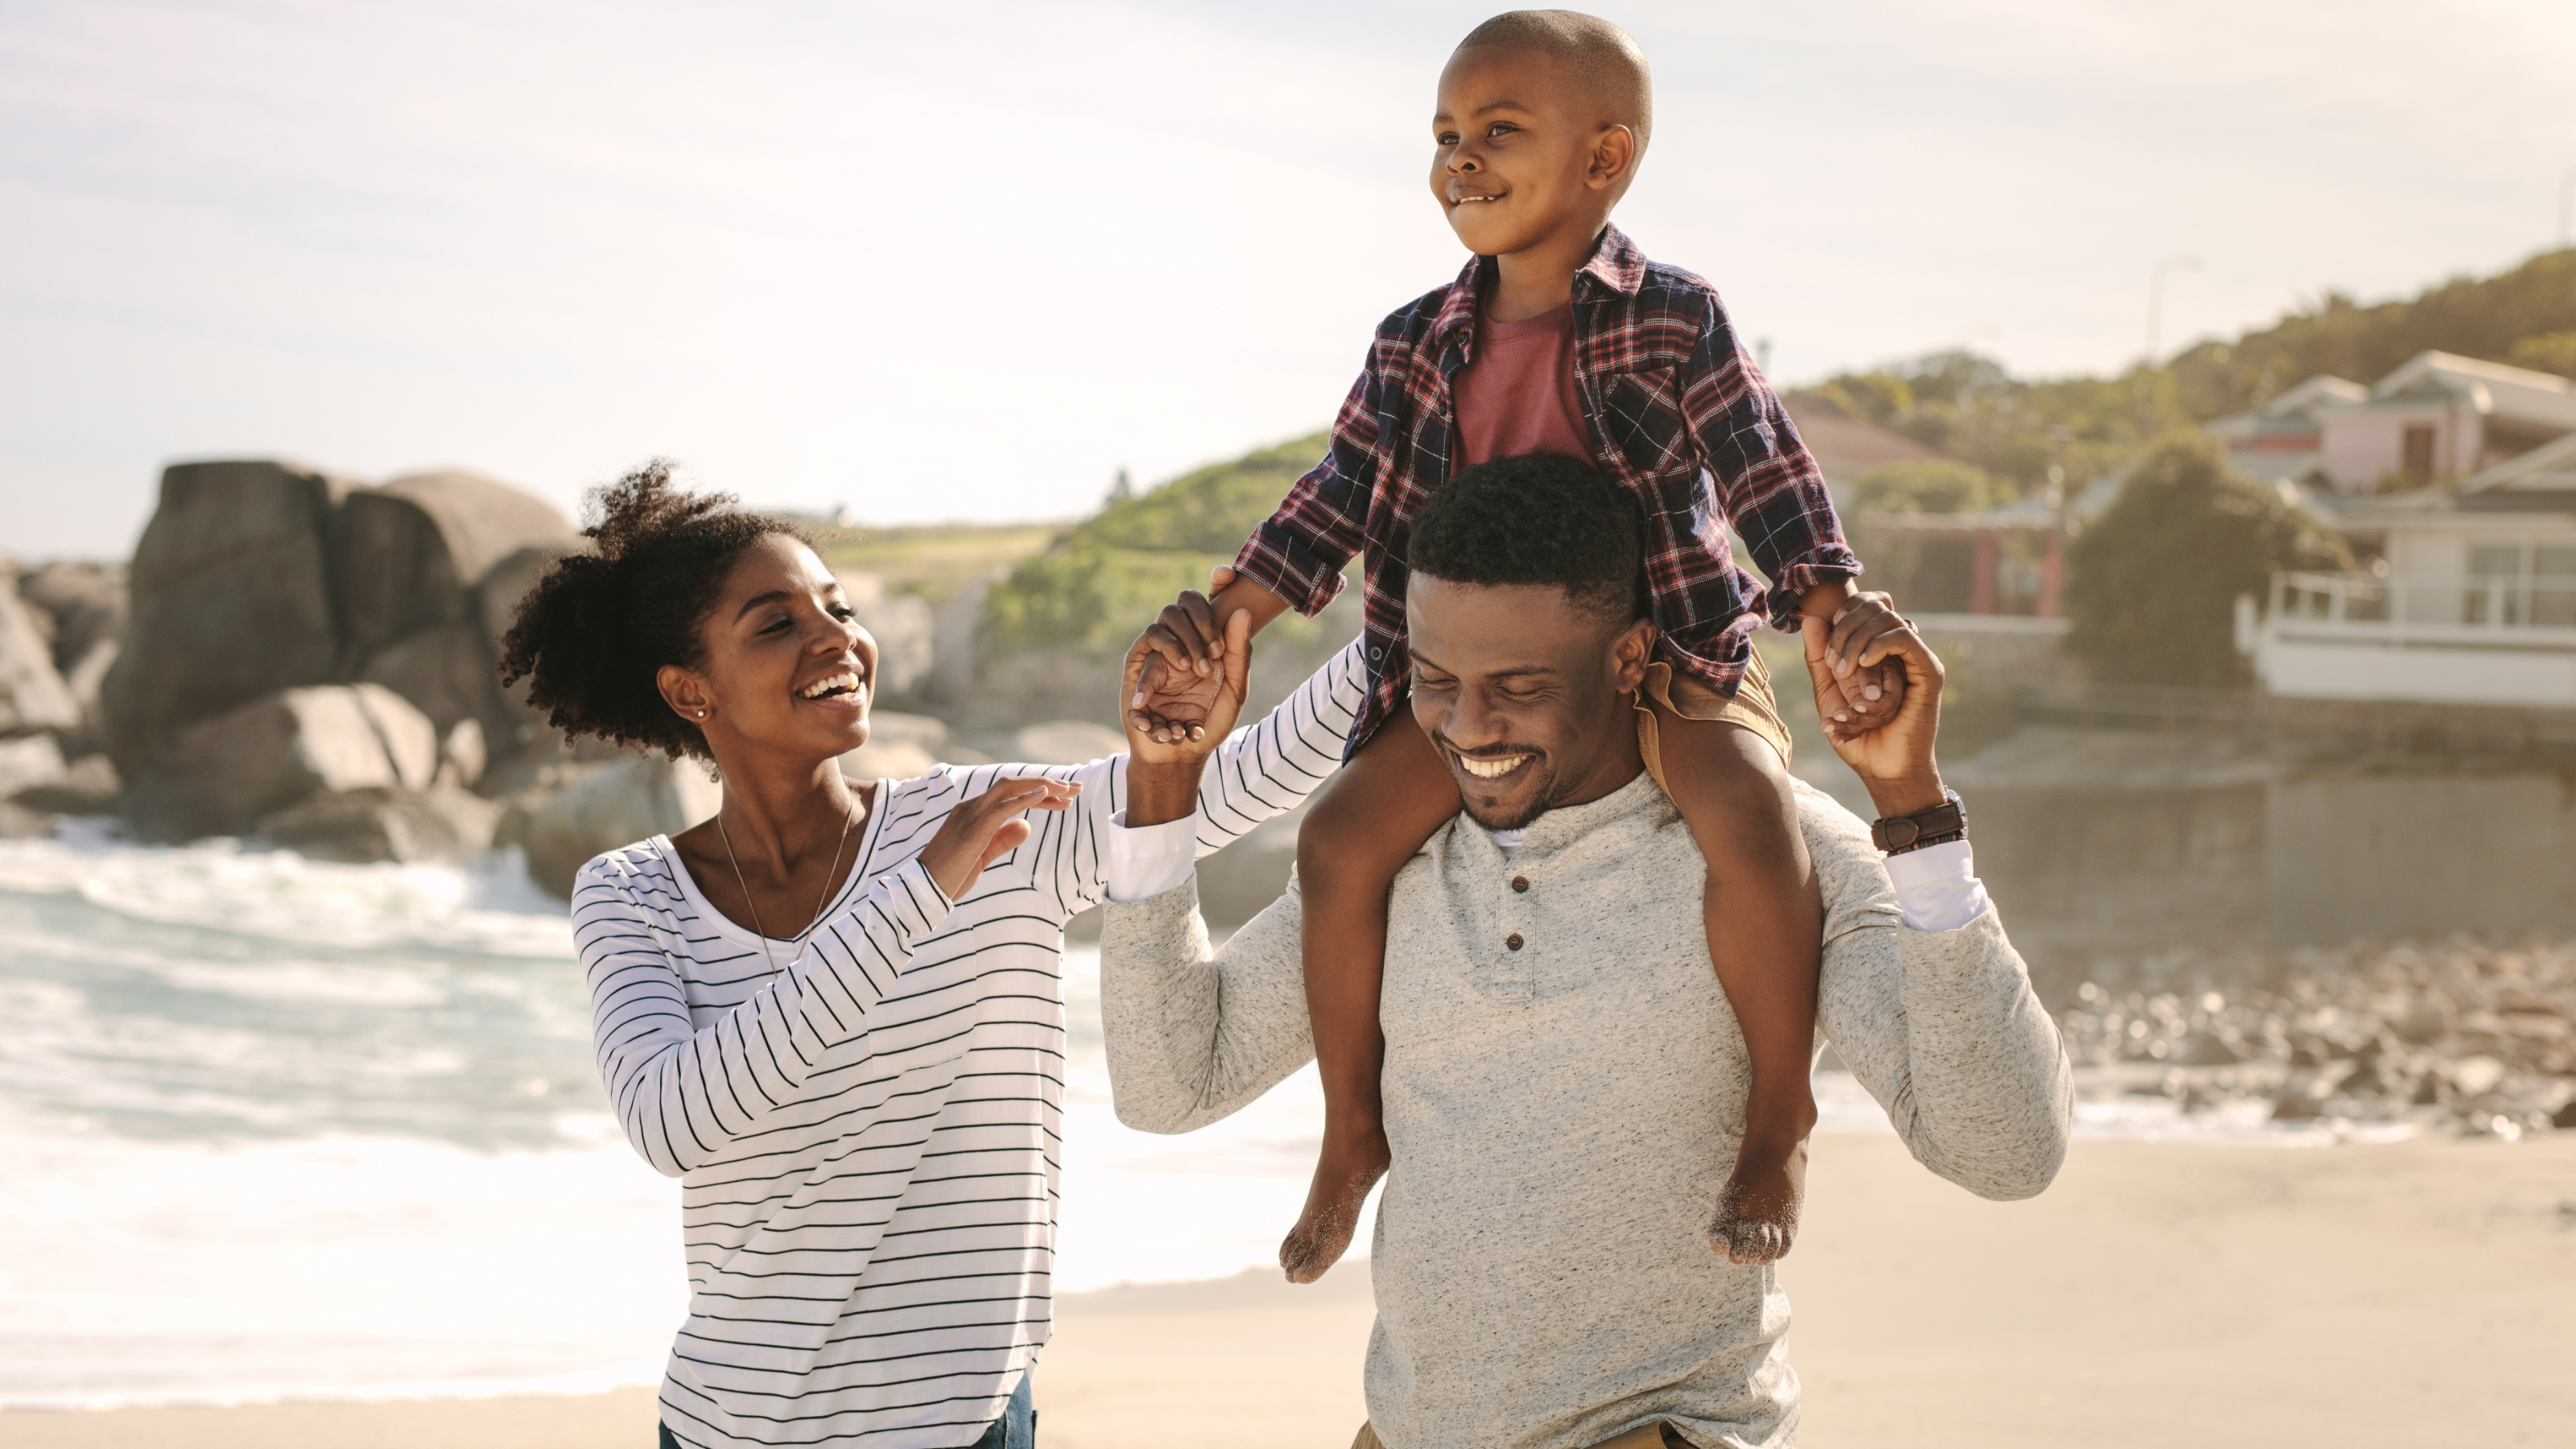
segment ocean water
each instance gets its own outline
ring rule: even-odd
[[[563,908],[528,884],[510,853],[462,869],[325,864],[223,844],[139,849],[78,825],[58,840],[0,842],[0,989],[13,1008],[0,1059],[0,1405],[28,1407],[505,1392],[570,1392],[655,1380],[685,1305],[674,1186],[632,1154],[610,1116],[589,1055],[587,1006]],[[1098,1026],[1095,955],[1076,951],[1067,962],[1073,1028],[1059,1284],[1067,1292],[1117,1283],[1211,1277],[1270,1262],[1302,1198],[1322,1107],[1311,1069],[1222,1126],[1179,1140],[1131,1132],[1113,1119]]]
[[[227,845],[138,848],[78,822],[55,840],[0,842],[0,986],[11,1009],[0,1060],[0,1407],[589,1390],[655,1380],[685,1304],[674,1187],[632,1154],[611,1120],[589,1056],[587,1007],[563,909],[529,885],[511,853],[459,868],[333,865]],[[1302,1199],[1322,1106],[1311,1068],[1227,1122],[1181,1139],[1137,1134],[1114,1121],[1099,1037],[1096,955],[1077,950],[1066,960],[1071,1026],[1059,1289],[1203,1278],[1269,1265]],[[2179,1118],[2170,1102],[2111,1097],[2083,1105],[2082,1132],[2152,1139],[2295,1141],[2253,1119]],[[1825,1131],[1888,1131],[1885,1117],[1846,1074],[1818,1078]]]

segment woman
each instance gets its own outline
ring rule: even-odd
[[[1049,1332],[1064,1040],[1062,923],[1103,898],[1123,833],[1109,827],[1130,789],[1198,789],[1199,808],[1177,848],[1203,854],[1297,803],[1331,769],[1360,686],[1346,653],[1261,724],[1226,742],[1204,788],[1181,759],[1132,766],[1124,754],[1079,767],[944,767],[915,781],[848,783],[837,761],[866,740],[877,649],[795,524],[675,490],[658,463],[598,493],[597,552],[560,559],[520,605],[501,668],[562,731],[713,762],[725,785],[714,820],[600,855],[576,880],[573,925],[593,1001],[595,1049],[613,1106],[638,1153],[683,1184],[682,1223],[693,1294],[660,1393],[663,1445],[826,1444],[1023,1449],[1033,1438],[1028,1370]]]

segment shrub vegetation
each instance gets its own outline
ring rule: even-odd
[[[2233,645],[2234,600],[2241,595],[2263,596],[2277,570],[2350,568],[2352,559],[2341,542],[2272,490],[2233,471],[2211,439],[2180,436],[2157,446],[2128,473],[2112,506],[2071,543],[2066,598],[2068,646],[2097,681],[2224,688],[2247,683],[2248,667]]]

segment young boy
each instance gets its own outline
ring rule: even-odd
[[[1825,728],[1853,734],[1893,719],[1903,676],[1871,646],[1899,621],[1880,596],[1862,596],[1823,482],[1774,396],[1743,355],[1715,294],[1695,276],[1650,263],[1608,221],[1648,142],[1652,102],[1645,59],[1617,26],[1568,11],[1520,11],[1483,23],[1460,44],[1440,78],[1431,189],[1473,260],[1458,280],[1388,317],[1334,427],[1330,451],[1218,576],[1213,600],[1186,594],[1151,631],[1165,668],[1205,679],[1231,614],[1249,610],[1256,630],[1291,606],[1313,615],[1337,593],[1349,557],[1364,555],[1371,696],[1351,735],[1344,770],[1305,820],[1299,844],[1306,982],[1327,1106],[1324,1145],[1304,1212],[1280,1253],[1292,1281],[1314,1281],[1346,1250],[1364,1195],[1388,1165],[1377,1087],[1384,1046],[1377,1015],[1389,886],[1401,866],[1461,808],[1454,777],[1422,730],[1386,725],[1407,692],[1403,562],[1410,517],[1457,469],[1495,457],[1541,452],[1574,456],[1636,491],[1647,515],[1653,616],[1663,635],[1639,714],[1643,752],[1707,858],[1705,909],[1712,958],[1744,1033],[1754,1073],[1739,1161],[1710,1227],[1711,1247],[1744,1264],[1774,1261],[1793,1240],[1814,1105],[1809,1085],[1821,929],[1820,904],[1787,784],[1788,741],[1750,637],[1764,613],[1763,589],[1731,561],[1720,512],[1772,580],[1767,612],[1785,630],[1807,615],[1832,621],[1831,653],[1844,698]],[[1193,729],[1178,678],[1161,689],[1149,678],[1129,705],[1147,732]],[[1529,766],[1527,759],[1461,761],[1471,773],[1497,775]]]

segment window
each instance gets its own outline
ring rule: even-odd
[[[2522,547],[2518,544],[2472,544],[2468,551],[2468,585],[2464,601],[2464,622],[2475,624],[2519,622],[2518,589],[2522,567]]]
[[[2529,616],[2535,626],[2563,628],[2576,627],[2576,545],[2538,545],[2533,550]]]

